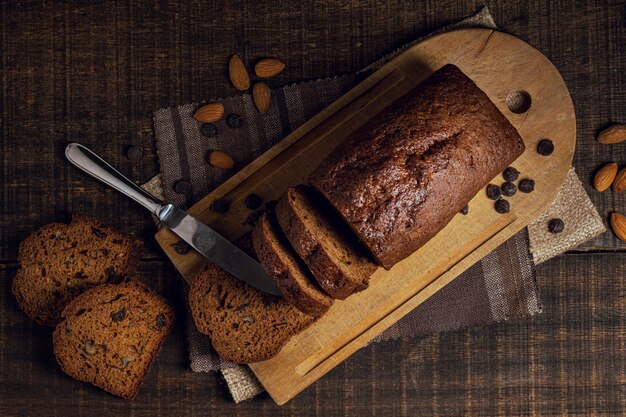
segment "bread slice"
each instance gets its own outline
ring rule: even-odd
[[[317,316],[325,313],[332,304],[333,300],[318,287],[315,280],[308,269],[293,251],[288,242],[281,233],[276,223],[273,212],[266,211],[259,220],[252,231],[252,240],[255,251],[261,264],[269,275],[273,278],[287,301],[306,314]]]
[[[368,287],[369,277],[377,268],[375,264],[369,260],[364,250],[360,248],[358,240],[340,220],[329,205],[308,186],[299,185],[289,189],[279,202],[276,208],[278,223],[297,254],[304,260],[323,290],[335,299],[343,299],[356,292],[362,291]]]
[[[58,322],[61,311],[71,300],[86,289],[105,283],[116,283],[135,272],[141,253],[141,245],[130,237],[117,231],[95,219],[76,214],[69,225],[56,223],[46,225],[30,235],[20,244],[18,255],[19,266],[12,284],[12,291],[21,309],[32,319],[41,324],[53,325]]]
[[[81,381],[88,382],[122,398],[131,399],[135,397],[146,374],[174,322],[174,310],[164,299],[140,283],[132,281],[119,284],[106,284],[87,290],[69,303],[63,311],[61,319],[53,333],[54,354],[62,370],[70,376]]]
[[[225,360],[240,363],[250,363],[266,360],[276,355],[289,339],[313,323],[317,319],[301,312],[290,304],[282,297],[276,297],[265,293],[241,281],[214,264],[209,263],[193,278],[189,294],[189,305],[196,326],[201,333],[208,335],[215,350]],[[254,256],[250,233],[241,238],[236,244],[249,255]]]

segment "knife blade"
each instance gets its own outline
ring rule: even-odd
[[[145,207],[158,217],[165,225],[202,255],[239,279],[263,291],[278,296],[282,295],[279,289],[260,264],[214,230],[187,213],[171,204],[164,203],[135,184],[88,148],[78,143],[71,143],[66,147],[65,154],[68,161],[83,171],[120,192]]]
[[[160,220],[177,235],[205,257],[241,280],[265,292],[275,295],[280,296],[281,292],[272,279],[267,274],[260,264],[214,230],[179,208],[171,204],[167,204],[162,207],[158,214]]]

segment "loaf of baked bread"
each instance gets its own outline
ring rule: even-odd
[[[154,292],[138,282],[130,281],[115,285],[106,284],[87,290],[70,302],[62,312],[61,319],[53,334],[54,354],[63,371],[77,380],[88,382],[122,398],[131,399],[136,395],[145,376],[174,322],[174,311],[168,302]]]
[[[397,100],[352,134],[310,177],[310,182],[336,209],[380,264],[388,269],[417,250],[436,234],[494,177],[524,152],[524,143],[517,131],[483,91],[455,65],[445,65],[407,94]]]
[[[320,288],[310,271],[294,251],[280,229],[275,218],[275,214],[271,211],[266,211],[258,221],[252,232],[252,240],[255,252],[259,261],[269,276],[273,278],[287,302],[291,304],[304,313],[314,316],[318,316],[324,313],[329,309],[333,302],[332,298]]]
[[[276,355],[290,338],[315,322],[316,318],[301,312],[286,301],[284,297],[276,297],[261,291],[241,281],[214,264],[208,263],[192,280],[189,295],[189,305],[196,326],[201,333],[208,335],[215,350],[225,360],[240,363],[250,363],[266,360]],[[236,245],[249,255],[256,258],[252,246],[250,233],[237,240]]]
[[[117,283],[126,277],[134,274],[141,255],[141,244],[130,237],[117,231],[93,218],[74,213],[70,224],[53,223],[44,226],[27,237],[19,246],[18,257],[19,266],[12,284],[12,291],[21,309],[32,319],[41,324],[48,325],[56,324],[64,307],[75,297],[86,289],[105,283]]]
[[[368,287],[369,277],[377,268],[360,247],[350,231],[324,199],[317,195],[310,187],[299,185],[289,189],[276,206],[276,214],[280,227],[296,252],[308,266],[321,288],[333,298],[343,299]]]

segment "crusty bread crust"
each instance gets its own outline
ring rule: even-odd
[[[454,65],[446,65],[374,117],[350,136],[310,177],[310,182],[338,211],[380,264],[388,269],[417,250],[436,234],[493,178],[524,152],[524,143],[517,131],[480,88]]]

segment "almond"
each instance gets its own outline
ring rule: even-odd
[[[260,113],[265,113],[269,106],[270,102],[270,90],[266,83],[262,82],[259,82],[253,85],[253,99],[256,106]]]
[[[608,163],[601,168],[595,175],[593,180],[594,188],[598,191],[602,192],[609,188],[613,182],[615,178],[617,173],[618,167],[617,163]]]
[[[626,217],[619,213],[612,213],[610,221],[612,229],[619,239],[626,242]]]
[[[281,61],[277,59],[271,59],[263,59],[257,62],[255,66],[255,72],[258,77],[263,78],[267,78],[275,76],[279,74],[285,68],[285,64]]]
[[[195,112],[193,116],[197,121],[202,122],[214,122],[219,120],[223,117],[224,111],[224,107],[222,103],[210,103],[201,107]]]
[[[243,62],[237,55],[233,55],[230,59],[229,64],[229,73],[230,79],[232,84],[237,90],[242,91],[249,89],[250,85],[250,79],[247,71]]]
[[[232,157],[225,153],[217,150],[210,152],[208,159],[209,164],[214,167],[225,170],[230,169],[234,167],[235,163]]]
[[[626,125],[620,124],[615,124],[605,129],[599,134],[597,139],[599,143],[604,144],[613,144],[621,142],[626,140]]]
[[[618,173],[615,178],[613,182],[612,188],[614,192],[621,192],[625,190],[626,190],[626,168],[622,168]]]

